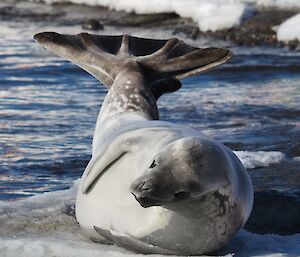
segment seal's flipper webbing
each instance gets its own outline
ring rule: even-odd
[[[115,37],[95,36],[84,33],[76,35],[64,35],[53,32],[43,32],[35,35],[34,38],[37,42],[54,53],[61,57],[63,57],[77,65],[85,70],[95,77],[105,85],[110,86],[114,80],[111,67],[115,65],[113,57],[115,53],[114,51],[120,47],[116,43]]]
[[[150,39],[141,38],[124,35],[116,36],[94,35],[86,33],[81,33],[77,35],[63,35],[53,32],[44,32],[35,35],[34,39],[43,46],[58,55],[67,59],[81,67],[90,73],[107,86],[110,87],[123,64],[129,60],[138,62],[142,68],[147,80],[151,83],[158,85],[158,81],[162,81],[166,79],[174,79],[178,80],[201,73],[225,62],[233,55],[229,50],[218,48],[207,48],[203,49],[190,46],[182,41],[174,38],[168,40]],[[164,89],[163,91],[169,91]]]

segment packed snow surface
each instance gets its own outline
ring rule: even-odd
[[[109,246],[95,243],[91,241],[83,236],[74,215],[75,197],[79,182],[77,179],[72,188],[68,190],[52,192],[34,196],[26,199],[12,202],[0,202],[0,257],[38,257],[42,256],[49,257],[67,257],[104,256],[108,257],[119,256],[138,256],[138,254],[133,253],[115,246]],[[300,256],[300,234],[288,236],[270,235],[260,235],[241,230],[229,243],[221,252],[221,255],[229,257],[235,254],[240,257],[248,256]],[[279,153],[273,152],[269,153],[265,152],[252,153],[236,152],[246,166],[248,161],[252,165],[256,165],[254,160],[259,160],[260,165],[267,165],[271,163],[272,158],[276,161],[284,157]],[[263,156],[270,156],[264,160]]]

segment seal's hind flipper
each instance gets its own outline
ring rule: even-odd
[[[34,39],[43,46],[47,48],[56,54],[69,60],[81,67],[94,76],[104,84],[110,87],[123,64],[129,60],[138,62],[142,68],[147,79],[151,83],[157,85],[167,79],[173,79],[178,80],[201,73],[225,62],[233,55],[229,50],[218,48],[207,48],[203,49],[190,46],[182,41],[175,38],[167,40],[141,38],[125,35],[116,36],[94,35],[86,33],[81,33],[77,35],[63,35],[53,32],[44,32],[35,35]],[[165,89],[162,91],[169,91]]]
[[[110,241],[114,242],[117,245],[126,249],[140,253],[147,254],[158,254],[173,255],[177,254],[175,252],[159,247],[152,245],[150,245],[137,239],[124,235],[115,235],[110,232],[112,231],[102,229],[96,226],[94,226],[95,231],[103,237]]]
[[[115,65],[113,55],[115,54],[114,50],[119,48],[114,37],[98,36],[91,35],[86,33],[82,33],[77,35],[64,35],[53,32],[43,32],[35,35],[34,38],[37,42],[54,53],[69,60],[85,70],[95,77],[105,85],[109,86],[114,82],[114,77],[112,73],[112,67]]]

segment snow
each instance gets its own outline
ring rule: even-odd
[[[39,257],[43,256],[48,257],[79,257],[102,256],[111,257],[118,256],[120,257],[125,256],[130,257],[139,255],[115,246],[109,246],[95,243],[84,237],[75,219],[74,214],[75,198],[79,180],[76,180],[72,188],[62,191],[51,192],[38,195],[22,200],[10,202],[0,202],[0,257]],[[288,236],[271,235],[260,235],[248,232],[242,229],[226,246],[219,254],[228,257],[235,255],[240,257],[261,256],[275,257],[294,256],[300,256],[300,234],[296,234]],[[248,168],[257,165],[269,165],[282,159],[285,156],[279,152],[236,152],[240,157],[242,161]]]
[[[79,238],[73,237],[65,233],[61,233],[58,237],[47,237],[10,239],[0,239],[0,245],[1,257],[39,257],[43,256],[48,257],[88,257],[92,256],[119,257],[132,257],[143,256],[143,255],[133,253],[115,246],[108,246],[85,241],[80,241]],[[300,252],[300,234],[296,234],[291,236],[265,235],[258,235],[241,230],[237,235],[226,247],[222,252],[228,252],[228,254],[220,256],[232,257],[230,256],[247,257],[257,256],[272,257],[278,257],[299,256]],[[153,257],[159,256],[163,257],[163,255],[150,255]]]
[[[199,29],[204,32],[207,31],[215,31],[229,28],[240,25],[242,18],[246,15],[249,10],[244,4],[240,3],[233,3],[229,1],[191,1],[173,1],[173,9],[176,13],[182,17],[189,17],[193,19],[199,25]]]
[[[279,41],[284,41],[299,40],[300,42],[300,14],[298,14],[288,19],[281,24],[279,26],[277,30],[277,37]]]
[[[243,164],[247,169],[251,169],[259,167],[265,167],[273,164],[277,164],[283,161],[285,157],[286,156],[282,153],[278,151],[268,151],[270,152],[262,151],[258,151],[254,152],[248,151],[235,151],[234,153],[236,154]]]
[[[0,241],[0,245],[1,257],[39,257],[43,256],[52,257],[72,257],[99,256],[112,257],[116,256],[120,257],[125,256],[129,257],[138,255],[114,246],[108,246],[86,241],[83,240],[77,237],[75,237],[67,233],[62,233],[58,235],[48,236],[41,236],[34,238],[5,239]]]

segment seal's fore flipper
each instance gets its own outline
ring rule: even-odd
[[[84,176],[82,178],[83,182],[82,183],[82,191],[84,194],[88,193],[94,183],[98,179],[109,169],[127,153],[128,153],[135,149],[133,148],[140,143],[141,138],[134,135],[130,136],[129,135],[125,138],[121,136],[114,139],[108,146],[104,146],[97,151],[97,155],[93,155],[84,172]]]
[[[178,39],[174,38],[167,40],[140,38],[126,35],[115,36],[97,35],[93,35],[86,33],[81,33],[77,35],[63,35],[53,32],[45,32],[34,35],[34,39],[43,46],[58,55],[67,59],[81,67],[94,76],[108,87],[110,87],[123,64],[129,60],[138,62],[142,68],[146,78],[150,83],[156,85],[167,79],[179,80],[208,70],[227,61],[232,55],[231,51],[220,48],[197,48],[189,45]],[[179,89],[180,85],[177,83],[174,88],[164,88],[162,92],[158,92],[157,95]],[[165,85],[169,83],[162,83]]]
[[[81,179],[83,179],[82,188],[82,192],[85,194],[89,191],[94,182],[110,168],[127,153],[123,151],[122,151],[115,153],[111,153],[111,154],[108,159],[109,152],[107,155],[103,156],[93,157],[88,164],[84,172],[87,175]]]
[[[111,233],[111,231],[102,229],[96,226],[94,226],[95,231],[108,240],[113,242],[117,245],[126,249],[145,254],[158,254],[173,255],[177,254],[175,252],[159,247],[152,245],[150,245],[137,239],[130,237],[126,235],[116,235]]]

